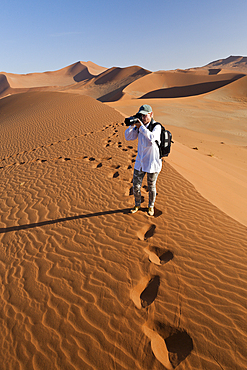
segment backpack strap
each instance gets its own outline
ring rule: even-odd
[[[161,127],[162,129],[162,127],[161,123],[157,122],[152,119],[151,123],[149,124],[148,129],[152,132],[155,127],[155,126],[159,124]],[[158,141],[157,140],[155,141],[159,149],[160,152],[160,145]]]
[[[161,126],[161,123],[157,122],[152,119],[148,127],[148,129],[152,132],[154,128],[157,124],[160,124]]]

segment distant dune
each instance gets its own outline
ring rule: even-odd
[[[173,71],[171,72],[159,72],[153,73],[129,85],[124,91],[129,97],[133,96],[135,98],[173,98],[198,95],[206,93],[218,89],[246,75],[242,74],[227,73],[218,75],[214,75],[197,72],[183,71],[185,72],[177,71]]]
[[[234,71],[234,70],[238,72],[247,73],[247,57],[239,56],[229,56],[228,58],[222,59],[217,60],[210,63],[205,66],[204,68],[213,69],[211,70],[220,69],[228,69]]]
[[[66,86],[72,84],[76,82],[80,82],[84,80],[89,80],[99,74],[106,70],[104,67],[100,67],[95,64],[91,62],[77,62],[72,65],[56,71],[40,73],[33,73],[22,75],[7,73],[3,73],[6,77],[10,87],[15,91],[14,89],[19,89],[16,91],[20,92],[19,88],[20,89],[39,88],[43,87],[50,88]]]
[[[165,71],[151,72],[140,67],[134,66],[124,68],[114,67],[108,69],[97,65],[92,62],[78,62],[57,71],[40,73],[33,73],[24,75],[20,75],[2,72],[0,82],[0,97],[15,93],[26,92],[30,90],[62,91],[71,92],[84,95],[88,95],[103,102],[107,102],[116,101],[123,98],[169,98],[191,96],[206,93],[219,88],[244,76],[247,71],[247,57],[229,57],[229,58],[210,63],[206,66],[199,68],[192,68],[188,70]]]
[[[3,96],[8,93],[7,92],[10,86],[8,82],[7,78],[4,74],[0,74],[0,96],[3,95]]]
[[[136,66],[131,66],[133,67],[121,68],[113,67],[93,78],[75,85],[75,84],[64,88],[63,91],[70,92],[78,93],[88,95],[103,102],[112,101],[116,101],[122,98],[124,88],[129,85],[133,82],[140,79],[145,76],[152,72],[150,72],[140,67]]]
[[[90,62],[78,62],[57,71],[19,75],[1,72],[0,77],[0,277],[1,281],[0,300],[0,353],[2,370],[130,370],[214,370],[219,369],[242,370],[247,368],[246,350],[247,344],[246,302],[247,280],[246,272],[247,208],[247,108],[247,75],[243,72],[245,58],[232,57],[207,67],[185,70],[151,72],[137,66],[107,69]],[[129,212],[134,203],[132,181],[138,141],[126,142],[124,118],[134,114],[144,102],[152,106],[155,118],[173,133],[172,153],[164,160],[157,184],[157,194],[154,217],[147,216],[148,194],[146,179],[143,184],[141,209],[134,215]]]

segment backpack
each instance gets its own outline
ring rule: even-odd
[[[157,122],[151,122],[148,128],[151,131],[153,131],[154,127],[158,124],[160,124],[161,126],[161,131],[160,142],[160,146],[157,140],[156,142],[159,148],[160,158],[168,156],[171,150],[171,144],[175,142],[173,141],[172,140],[172,136],[171,132],[165,129],[165,128],[161,123]]]

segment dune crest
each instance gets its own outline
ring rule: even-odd
[[[217,60],[210,63],[205,66],[205,68],[214,68],[212,69],[219,68],[230,69],[240,71],[244,73],[247,73],[247,57],[239,56],[229,56],[228,58],[222,59]]]

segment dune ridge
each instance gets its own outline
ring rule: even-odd
[[[227,69],[231,69],[240,71],[240,70],[245,73],[247,72],[247,57],[239,56],[230,56],[224,59],[220,59],[212,62],[206,65],[205,68],[214,68],[212,69],[218,68],[223,69],[221,68]]]
[[[103,70],[88,61],[86,67],[77,63],[60,71],[61,79],[59,87],[19,88],[8,87],[8,79],[0,77],[10,95],[0,99],[0,237],[1,321],[0,349],[2,370],[133,369],[147,370],[176,369],[215,370],[219,368],[241,370],[247,367],[246,354],[247,335],[246,318],[246,238],[247,234],[246,205],[246,76],[242,77],[226,85],[199,95],[171,98],[138,99],[149,85],[149,92],[162,88],[188,87],[213,80],[218,84],[243,72],[228,72],[207,70],[151,73],[137,66],[132,68]],[[156,118],[172,131],[175,142],[158,178],[154,217],[147,216],[148,191],[145,179],[142,188],[142,207],[134,216],[128,211],[134,204],[132,178],[138,142],[126,142],[124,136],[124,118],[136,112],[143,102],[152,105]],[[69,85],[62,85],[67,77]]]
[[[37,89],[45,87],[52,89],[73,84],[76,82],[80,82],[84,80],[89,80],[106,70],[106,68],[98,66],[91,62],[78,62],[69,66],[56,71],[45,72],[24,74],[20,75],[11,73],[2,73],[5,77],[7,79],[8,83],[12,90],[12,94],[15,93],[24,92],[28,89]],[[0,80],[0,86],[2,85]]]
[[[247,71],[247,64],[246,57],[230,57],[225,59],[210,63],[203,67],[191,68],[187,70],[165,71],[151,72],[139,66],[132,66],[124,68],[114,67],[108,69],[97,65],[92,62],[77,62],[69,66],[56,71],[39,73],[32,73],[21,75],[1,72],[6,78],[11,90],[7,91],[1,86],[6,84],[5,80],[0,80],[0,97],[4,97],[10,94],[25,92],[29,89],[36,90],[44,89],[52,91],[63,88],[68,92],[77,93],[87,95],[104,102],[116,101],[120,99],[132,96],[136,98],[141,96],[151,98],[157,97],[164,98],[202,94],[219,88],[245,75]],[[139,89],[141,85],[141,92],[145,86],[145,91],[140,94]],[[170,91],[166,90],[168,88],[172,89]]]

